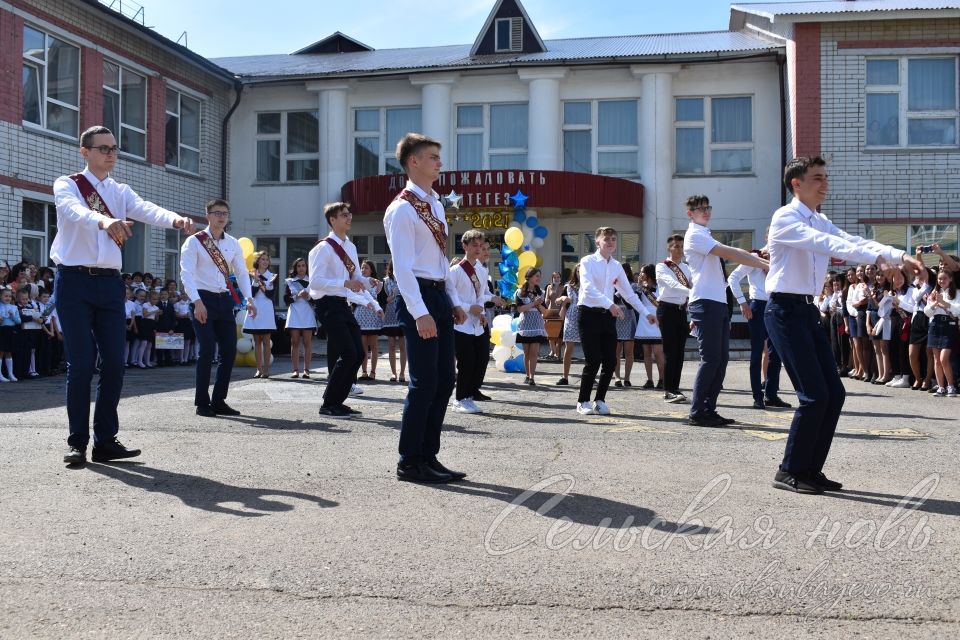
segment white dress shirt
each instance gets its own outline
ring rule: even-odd
[[[467,316],[467,320],[461,324],[453,326],[455,330],[465,334],[477,336],[482,335],[485,330],[479,319],[485,315],[483,311],[480,315],[475,315],[469,311],[470,305],[478,305],[482,307],[492,297],[487,288],[485,269],[474,264],[474,267],[481,291],[477,292],[475,285],[466,272],[458,263],[449,268],[450,274],[448,280],[448,286],[452,286],[456,297]]]
[[[56,265],[81,266],[122,269],[122,255],[121,250],[107,232],[99,229],[100,221],[111,219],[91,209],[82,197],[76,183],[66,175],[55,180],[53,188],[57,212],[57,233],[50,247],[50,258]],[[131,219],[170,229],[181,216],[140,198],[128,185],[118,183],[108,176],[102,182],[86,168],[83,173],[116,219]]]
[[[765,283],[766,273],[761,269],[741,264],[736,267],[727,279],[727,283],[734,295],[738,304],[743,304],[745,301],[742,291],[741,282],[745,276],[748,281],[749,296],[751,300],[767,301],[768,297],[765,288]]]
[[[862,283],[858,283],[848,288],[847,301],[846,306],[848,315],[856,318],[858,314],[859,308],[857,304],[864,299],[866,295],[865,287]]]
[[[384,216],[384,227],[391,252],[396,280],[408,312],[416,319],[428,314],[416,277],[434,280],[447,280],[450,274],[449,265],[445,252],[438,245],[429,228],[419,217],[412,204],[403,199],[398,198],[389,205]],[[428,194],[408,179],[406,188],[431,205],[432,212],[448,232],[444,210],[437,193],[433,190]],[[447,282],[447,293],[454,307],[461,306],[454,296],[452,283]]]
[[[581,285],[579,294],[578,305],[609,310],[614,303],[613,299],[615,292],[620,294],[621,298],[645,317],[646,311],[641,301],[632,287],[621,264],[613,258],[607,259],[602,256],[599,251],[583,258],[579,264],[579,276]]]
[[[960,300],[951,299],[947,291],[941,290],[938,294],[940,300],[947,302],[949,307],[949,312],[938,304],[929,301],[924,308],[924,313],[931,319],[937,315],[944,315],[951,316],[955,319],[960,317]]]
[[[658,301],[679,305],[687,303],[690,292],[690,288],[681,283],[672,269],[664,262],[656,263],[655,270],[658,290],[659,294]],[[675,263],[687,279],[689,283],[692,279],[690,269],[684,262]]]
[[[200,300],[199,289],[219,294],[228,290],[226,279],[196,235],[192,235],[185,240],[181,248],[180,264],[181,268],[181,279],[190,300],[194,302]],[[235,238],[224,232],[222,238],[214,241],[236,278],[238,287],[248,301],[253,299],[249,276],[241,247]],[[213,238],[212,232],[206,231],[208,235]]]
[[[686,261],[689,265],[692,275],[691,283],[690,302],[703,299],[726,303],[726,280],[719,257],[709,253],[719,242],[713,238],[708,227],[691,222],[684,237],[684,252]]]
[[[319,242],[309,252],[308,261],[309,290],[311,299],[320,299],[326,296],[345,297],[350,303],[366,307],[372,302],[375,310],[380,310],[379,303],[368,293],[369,280],[362,276],[360,263],[355,245],[348,238],[341,240],[332,230],[327,237],[338,243],[356,267],[352,276],[330,242]],[[365,287],[361,292],[355,292],[344,286],[346,280],[356,280]]]
[[[901,263],[904,255],[903,251],[849,234],[839,229],[824,215],[809,208],[795,197],[790,203],[777,210],[773,215],[769,232],[770,269],[767,275],[766,288],[769,293],[789,293],[805,295],[816,295],[824,280],[830,258],[835,257],[858,263],[875,263],[879,255],[895,265]]]

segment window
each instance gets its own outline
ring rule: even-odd
[[[256,155],[257,159],[256,182],[316,182],[319,178],[319,115],[317,110],[307,111],[257,113],[257,124]]]
[[[22,79],[23,97],[23,120],[48,130],[75,138],[79,135],[79,70],[80,52],[79,48],[29,26],[24,26]]]
[[[103,125],[115,133],[121,151],[140,158],[146,158],[146,78],[109,61],[104,61],[103,68],[104,79],[103,88]]]
[[[164,245],[163,249],[164,269],[164,277],[168,279],[173,279],[179,281],[181,237],[179,229],[164,229]]]
[[[677,98],[675,102],[675,129],[676,135],[675,172],[681,175],[712,174],[744,174],[753,172],[752,97],[713,97]]]
[[[377,235],[359,235],[350,237],[357,248],[357,253],[360,261],[367,260],[373,261],[377,269],[378,277],[382,278],[387,264],[391,258],[385,235],[381,234]]]
[[[957,145],[958,105],[957,56],[947,57],[900,58],[879,58],[866,60],[866,94],[865,143],[867,147],[940,147]]]
[[[404,173],[395,156],[397,142],[407,133],[421,131],[421,108],[419,106],[376,109],[359,109],[354,112],[354,178],[392,173]]]
[[[639,177],[638,100],[617,100],[613,101],[564,102],[563,142],[564,148],[564,170],[587,173],[593,173],[596,165],[598,174],[634,178]]]
[[[528,123],[528,105],[524,103],[511,104],[475,105],[458,105],[457,110],[457,169],[527,169]]]
[[[124,242],[122,249],[122,270],[131,273],[137,271],[144,271],[146,267],[146,251],[145,244],[150,235],[150,228],[143,223],[135,220],[131,230],[133,235]]]
[[[495,25],[495,52],[522,51],[522,29],[523,21],[522,17],[497,19]]]
[[[864,237],[870,239],[902,249],[911,255],[915,254],[917,247],[926,245],[939,244],[942,250],[950,255],[957,255],[958,249],[958,226],[955,222],[946,224],[931,224],[909,225],[900,224],[878,225],[865,225]],[[926,265],[935,268],[940,258],[935,253],[924,253],[921,257]]]
[[[49,256],[49,247],[57,233],[56,220],[57,222],[55,205],[48,203],[27,200],[23,200],[22,204],[21,237],[21,256],[24,261],[38,265],[52,265]]]
[[[174,90],[168,88],[166,95],[165,164],[191,173],[199,173],[200,149],[201,105],[199,100]]]
[[[561,253],[561,271],[564,283],[568,281],[572,271],[583,257],[596,251],[595,231],[579,233],[560,233]],[[622,264],[630,266],[635,277],[642,263],[640,259],[641,247],[641,234],[637,232],[620,232],[618,236],[618,243],[617,250],[614,256]]]

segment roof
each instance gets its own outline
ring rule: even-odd
[[[741,32],[717,31],[712,32],[559,39],[545,41],[547,51],[527,54],[517,53],[470,56],[471,44],[419,48],[387,49],[331,55],[298,55],[286,54],[216,58],[213,62],[228,69],[248,82],[256,79],[380,74],[419,70],[443,70],[508,66],[539,66],[549,64],[591,64],[613,62],[677,61],[724,57],[739,57],[781,51],[779,46],[761,38]]]
[[[814,0],[802,2],[788,2],[740,3],[731,5],[731,11],[740,11],[758,15],[771,19],[794,16],[834,14],[854,14],[880,12],[913,11],[960,10],[960,2],[952,2],[945,0]]]

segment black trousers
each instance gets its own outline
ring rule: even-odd
[[[661,301],[657,308],[657,316],[662,336],[665,367],[663,383],[665,392],[678,393],[684,360],[685,345],[689,334],[689,324],[686,309],[678,305]]]
[[[351,387],[356,381],[358,370],[363,360],[364,354],[359,326],[347,303],[345,298],[326,296],[316,301],[315,306],[316,317],[327,332],[327,360],[329,373],[326,388],[323,395],[323,407],[337,407],[343,405],[350,392]]]
[[[579,306],[579,322],[581,345],[586,363],[583,370],[578,402],[589,402],[591,391],[599,369],[600,372],[595,399],[603,402],[616,364],[616,349],[617,337],[615,320],[609,310],[591,307]]]
[[[489,337],[484,333],[480,335],[467,334],[456,330],[454,332],[457,367],[456,400],[471,398],[479,391],[489,359]]]
[[[193,326],[200,347],[196,369],[195,406],[202,406],[223,403],[226,399],[236,353],[236,328],[232,297],[227,293],[217,293],[200,290],[199,295],[207,311],[207,321],[201,325],[192,315],[194,304],[190,304]],[[220,362],[217,368],[212,397],[209,390],[209,384],[215,347],[219,347]]]

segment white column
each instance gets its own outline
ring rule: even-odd
[[[674,209],[672,194],[675,142],[673,133],[674,111],[672,88],[672,76],[680,70],[677,66],[650,67],[636,66],[631,69],[635,76],[640,76],[642,84],[641,109],[641,181],[644,187],[642,261],[654,262],[666,254],[666,238],[674,229],[673,217]]]
[[[561,117],[560,82],[567,74],[567,69],[518,70],[518,76],[520,80],[529,84],[528,125],[528,158],[527,165],[529,169],[552,170],[562,170],[561,141]]]
[[[452,88],[459,76],[455,73],[442,73],[411,77],[411,85],[421,87],[422,119],[422,133],[439,141],[446,158],[450,161],[450,155],[453,150],[450,144],[453,129],[452,124],[452,114],[453,110],[451,96]]]
[[[320,146],[319,166],[320,207],[323,203],[341,200],[341,187],[352,178],[352,172],[348,172],[349,144],[351,130],[348,113],[347,93],[351,86],[347,83],[330,83],[316,82],[306,84],[307,91],[318,91]],[[326,228],[325,220],[320,216],[318,231]]]

